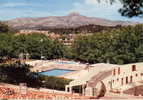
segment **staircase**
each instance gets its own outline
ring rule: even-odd
[[[88,83],[88,86],[93,87],[94,87],[98,84],[97,83],[101,81],[112,74],[112,73],[111,69],[110,71],[106,71],[100,72],[96,75],[92,77]]]

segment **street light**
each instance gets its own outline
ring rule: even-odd
[[[30,59],[29,58],[29,53],[26,53],[26,60]]]

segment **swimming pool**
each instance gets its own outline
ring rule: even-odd
[[[60,69],[52,69],[54,70],[43,71],[45,72],[40,72],[40,74],[50,76],[57,76],[66,74],[73,71],[74,70],[70,70]]]

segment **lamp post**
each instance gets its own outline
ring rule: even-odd
[[[23,52],[19,54],[19,58],[20,64],[24,64],[24,53]]]
[[[30,59],[29,58],[29,53],[26,53],[26,60]]]
[[[86,63],[86,68],[88,71],[89,73],[90,64],[88,63]]]

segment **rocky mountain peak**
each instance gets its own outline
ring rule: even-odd
[[[52,16],[48,17],[34,18],[18,18],[11,20],[10,20],[6,22],[14,28],[19,29],[40,29],[38,28],[42,29],[45,28],[43,29],[53,28],[51,29],[60,28],[71,28],[75,27],[74,28],[87,25],[92,25],[109,26],[114,26],[119,25],[124,26],[129,25],[133,25],[138,24],[133,22],[118,21],[114,21],[108,20],[101,18],[91,17],[83,16],[76,12],[73,12],[71,13],[67,16]]]
[[[71,14],[70,12],[68,16],[72,16],[70,17],[75,16],[83,16],[79,14],[81,13],[75,12],[71,12]]]

